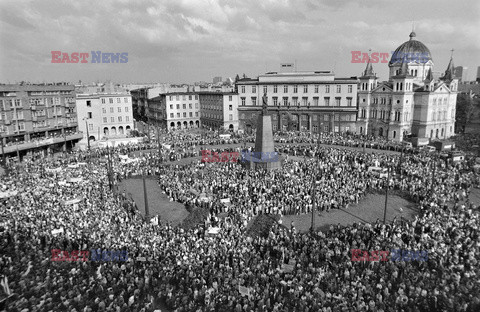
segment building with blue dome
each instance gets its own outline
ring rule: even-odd
[[[402,44],[395,50],[389,63],[389,81],[380,82],[374,72],[372,63],[368,62],[365,70],[359,80],[357,129],[359,133],[382,137],[401,142],[408,134],[416,137],[436,139],[447,139],[454,134],[455,113],[458,88],[458,80],[454,74],[453,54],[442,78],[434,79],[433,74],[434,65],[430,50],[421,42],[415,39],[417,34],[413,30],[410,34],[410,39]]]

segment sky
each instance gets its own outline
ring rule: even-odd
[[[333,70],[337,77],[359,76],[367,64],[352,62],[352,51],[390,53],[407,40],[414,24],[417,39],[429,48],[437,71],[445,71],[453,49],[454,64],[468,67],[468,79],[474,79],[480,62],[480,0],[453,1],[449,0],[400,1],[382,0],[136,0],[84,0],[80,1],[60,0],[0,0],[0,83],[82,81],[87,82],[111,80],[118,83],[148,82],[191,83],[197,81],[211,82],[214,76],[235,78],[236,74],[255,77],[268,71],[280,71],[280,63],[296,63],[296,71]],[[90,53],[86,63],[52,63],[52,50],[67,53]],[[127,63],[92,63],[91,50],[106,53],[128,53]],[[374,64],[374,70],[381,80],[388,80],[388,65],[383,63]]]

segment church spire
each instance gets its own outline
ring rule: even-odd
[[[375,74],[373,70],[373,66],[371,62],[371,58],[369,57],[367,65],[365,70],[363,74],[364,77],[375,76]],[[370,50],[369,50],[370,52],[372,51]]]
[[[426,77],[426,81],[430,81],[429,82],[433,80],[433,75],[432,70],[430,67]]]
[[[448,81],[455,79],[455,69],[453,59],[453,54],[454,48],[453,50],[452,48],[451,53],[452,51],[451,58],[448,65],[444,75],[442,78],[443,80]]]

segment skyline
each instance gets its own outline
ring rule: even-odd
[[[1,1],[0,35],[3,43],[0,47],[0,83],[13,83],[22,81],[41,82],[112,81],[122,83],[142,82],[191,83],[198,81],[209,81],[216,76],[233,78],[238,74],[254,78],[269,71],[280,71],[280,63],[296,63],[297,71],[334,70],[336,77],[358,76],[365,69],[366,63],[352,63],[352,51],[390,53],[408,39],[413,25],[418,39],[430,49],[436,72],[445,72],[453,48],[455,66],[468,66],[468,80],[474,80],[480,61],[480,34],[479,3],[473,0],[454,3],[447,1],[403,1],[400,7],[398,1],[340,1],[326,0],[319,3],[313,0],[291,1],[287,0],[258,2],[251,0],[239,2],[224,0],[180,1],[163,1],[157,4],[152,0],[135,1],[120,0],[72,2],[67,0],[26,1]],[[61,51],[66,53],[100,51],[108,53],[128,53],[128,62],[109,64],[78,63],[74,64],[52,63],[52,51]],[[377,63],[372,66],[381,80],[388,80],[388,63]]]

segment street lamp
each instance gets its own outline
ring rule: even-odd
[[[1,132],[0,133],[1,148],[2,154],[2,163],[4,167],[6,165],[6,161],[4,149],[4,139],[2,135],[3,131]]]
[[[87,121],[87,118],[86,117],[82,119],[85,121],[87,136],[87,140],[88,150],[90,150],[90,146],[89,133]]]
[[[383,222],[385,225],[386,221],[387,206],[388,202],[388,192],[390,176],[390,167],[391,166],[387,165],[387,181],[386,185],[385,200],[384,214],[384,218]]]
[[[18,146],[18,138],[15,139],[16,143],[16,148],[18,163],[20,163],[20,156]]]

